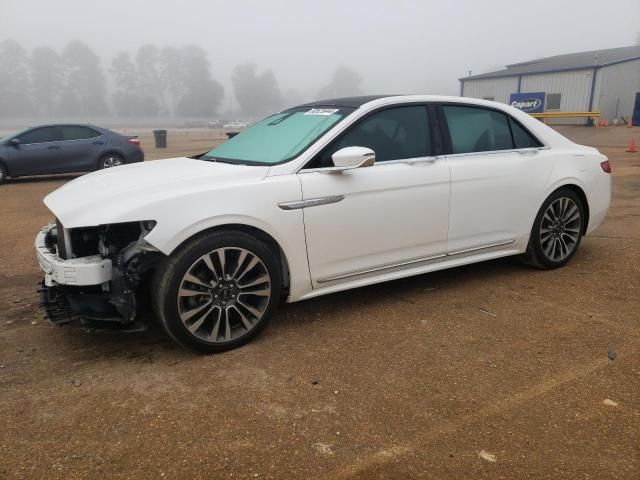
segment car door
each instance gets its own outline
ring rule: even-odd
[[[419,265],[445,255],[446,249],[450,176],[446,162],[435,155],[434,131],[427,106],[416,104],[382,109],[371,113],[350,127],[326,148],[305,168],[298,173],[303,195],[303,213],[310,271],[313,287],[320,287]],[[340,149],[349,146],[370,147],[376,154],[375,165],[336,173],[327,173],[332,164],[331,155]]]
[[[53,173],[58,173],[63,154],[62,143],[60,139],[59,129],[55,126],[47,126],[45,127],[38,127],[21,133],[13,138],[19,140],[19,144],[13,144],[10,142],[7,146],[7,152],[9,168],[13,176]]]
[[[101,152],[104,146],[106,137],[98,131],[89,127],[80,125],[64,125],[60,127],[65,150],[64,169],[69,172],[76,171],[83,171],[96,169]]]
[[[443,104],[439,109],[445,138],[446,160],[451,172],[451,191],[449,229],[447,253],[451,255],[492,248],[510,248],[509,245],[525,245],[548,178],[553,167],[553,154],[548,150],[541,148],[542,144],[514,119],[504,112],[484,107],[457,104]]]

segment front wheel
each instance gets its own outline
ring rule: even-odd
[[[573,190],[561,188],[550,195],[543,204],[535,219],[525,257],[526,262],[539,268],[549,269],[564,266],[576,252],[580,244],[586,221],[585,208],[581,200]]]
[[[176,254],[169,257],[160,265],[155,274],[152,289],[153,306],[160,321],[168,335],[182,346],[204,353],[220,352],[237,347],[249,341],[265,327],[280,299],[281,275],[277,254],[262,242],[242,232],[221,232],[212,233],[189,242]]]

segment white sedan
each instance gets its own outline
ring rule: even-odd
[[[223,126],[224,129],[227,129],[240,130],[245,128],[249,125],[245,122],[236,120],[225,124]]]
[[[582,238],[602,222],[609,206],[611,178],[609,160],[594,148],[578,145],[521,111],[503,104],[465,98],[432,96],[348,97],[306,104],[270,116],[197,159],[181,158],[135,164],[93,173],[74,180],[47,196],[44,201],[57,220],[37,234],[35,248],[44,276],[42,293],[49,316],[55,323],[76,322],[91,328],[114,326],[133,329],[139,321],[143,292],[150,292],[152,306],[167,334],[181,345],[202,352],[215,352],[237,347],[255,336],[265,325],[282,299],[293,302],[352,288],[516,254],[540,269],[564,266],[576,252]]]

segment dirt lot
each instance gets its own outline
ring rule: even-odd
[[[615,181],[613,206],[604,225],[586,239],[569,267],[556,271],[534,271],[507,259],[360,289],[283,307],[267,330],[252,345],[218,356],[195,356],[174,346],[157,330],[135,335],[90,335],[68,328],[55,328],[42,319],[35,290],[39,275],[31,245],[35,232],[52,218],[40,199],[71,177],[16,181],[0,187],[0,478],[473,478],[549,478],[639,479],[640,470],[640,154],[623,153],[629,137],[640,141],[640,129],[565,127],[561,131],[579,142],[597,146],[612,159]],[[218,140],[219,132],[170,132],[168,151],[153,150],[148,132],[141,135],[148,159],[201,152]],[[608,351],[616,351],[615,361],[608,358]]]

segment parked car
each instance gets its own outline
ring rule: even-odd
[[[210,129],[216,129],[223,128],[223,122],[220,120],[214,120],[208,122],[207,127]]]
[[[90,171],[118,166],[128,163],[142,162],[145,158],[137,136],[125,136],[94,125],[65,124],[63,125],[47,125],[30,128],[0,139],[0,183],[8,177],[15,178],[21,176]]]
[[[242,129],[247,128],[248,124],[248,123],[241,121],[238,120],[223,124],[223,128],[228,129],[235,129],[239,130]]]
[[[39,232],[34,246],[44,275],[43,300],[53,321],[130,325],[135,321],[141,292],[149,290],[154,311],[169,336],[183,346],[203,352],[216,352],[243,345],[265,326],[281,299],[293,302],[362,286],[515,254],[540,269],[563,267],[578,250],[582,236],[593,231],[604,219],[610,203],[611,171],[608,159],[594,148],[578,145],[527,114],[505,104],[466,98],[431,96],[347,97],[307,104],[272,115],[197,159],[181,158],[122,167],[116,171],[91,173],[48,195],[44,201],[58,221]]]

